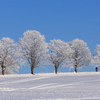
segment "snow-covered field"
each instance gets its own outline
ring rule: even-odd
[[[10,75],[0,76],[0,100],[100,100],[100,72],[82,72],[80,73],[59,73],[56,75],[53,73],[38,74],[34,75],[27,74],[25,75]]]

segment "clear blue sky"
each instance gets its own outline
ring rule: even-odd
[[[47,42],[54,39],[60,39],[66,42],[72,41],[74,39],[78,38],[83,40],[88,43],[87,44],[90,49],[93,56],[94,50],[97,44],[100,44],[100,0],[0,0],[0,39],[3,37],[9,37],[15,40],[15,42],[18,42],[19,39],[23,34],[26,30],[36,30],[40,32],[41,34],[45,36]],[[46,67],[48,68],[37,68],[35,69],[35,73],[46,72],[54,72],[54,67],[50,66]],[[22,67],[19,71],[20,74],[30,73],[30,67],[26,66],[27,67]],[[78,70],[79,71],[94,71],[93,66],[91,68],[91,66],[84,69]],[[64,72],[69,71],[68,68],[59,68],[58,70],[59,72],[66,71]]]

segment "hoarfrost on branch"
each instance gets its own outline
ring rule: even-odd
[[[47,54],[47,42],[46,44],[44,36],[39,33],[38,31],[34,30],[29,31],[29,30],[25,32],[24,33],[22,38],[20,38],[19,42],[19,46],[20,50],[23,60],[25,60],[26,64],[30,66],[31,68],[31,74],[34,74],[34,68],[39,67],[41,67],[45,62]]]

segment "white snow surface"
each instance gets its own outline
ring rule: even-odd
[[[23,74],[15,75],[10,75],[0,76],[0,100],[100,100],[100,72],[82,72],[78,73],[59,73],[56,75],[53,73],[44,73],[32,75],[30,74],[21,75]]]

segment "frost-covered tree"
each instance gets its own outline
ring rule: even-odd
[[[52,40],[51,39],[50,43],[48,43],[49,54],[48,52],[49,55],[48,58],[49,65],[50,64],[55,67],[55,72],[57,75],[57,72],[58,68],[66,65],[66,60],[69,59],[72,53],[72,49],[70,48],[69,44],[64,42],[59,39],[60,40],[54,40],[56,39]]]
[[[100,66],[100,46],[99,43],[96,47],[94,57],[93,55],[92,63],[96,65],[94,66]]]
[[[16,72],[18,72],[19,64],[18,65],[19,59],[16,58],[18,58],[16,52],[16,45],[12,39],[8,38],[2,38],[0,41],[0,72],[2,75],[7,74],[12,74]]]
[[[25,64],[29,65],[31,68],[31,74],[34,74],[34,68],[39,67],[40,67],[45,63],[47,48],[47,43],[43,40],[45,40],[44,36],[39,33],[38,31],[34,30],[29,31],[29,30],[25,32],[24,31],[23,37],[20,38],[18,46],[23,60],[25,60],[26,63]]]
[[[90,64],[91,60],[91,53],[88,47],[87,48],[87,44],[82,40],[77,39],[73,40],[73,41],[69,43],[71,48],[72,48],[73,52],[72,56],[69,62],[70,62],[69,65],[70,66],[72,67],[70,68],[75,68],[75,72],[77,73],[77,68],[81,68],[85,66],[88,66]]]

